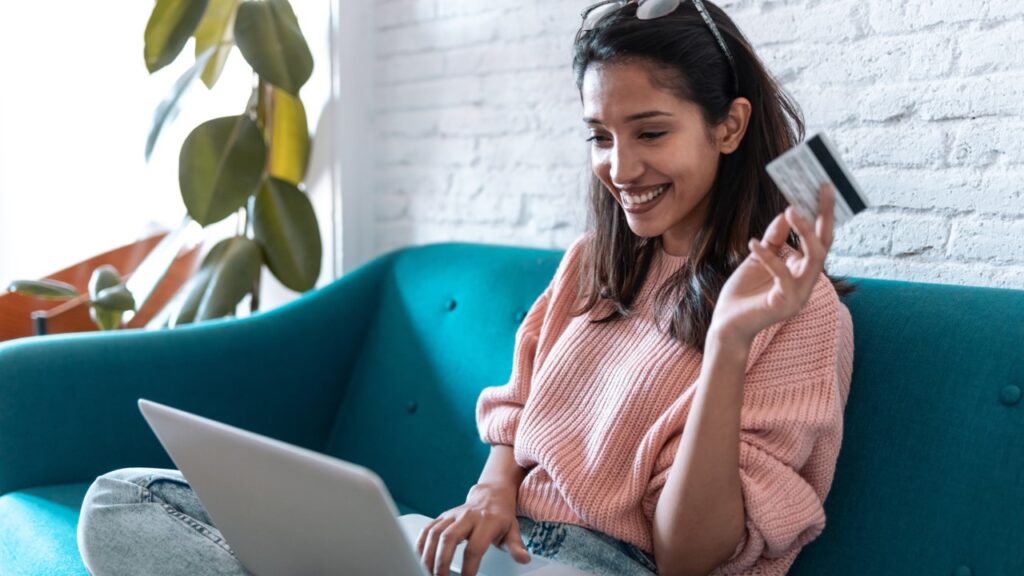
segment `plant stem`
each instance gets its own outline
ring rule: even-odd
[[[262,270],[262,265],[259,274],[257,274],[253,283],[252,294],[250,301],[250,313],[254,313],[259,310],[260,302],[260,289]]]
[[[255,91],[256,95],[255,119],[263,134],[267,149],[267,157],[263,172],[264,179],[268,177],[272,142],[273,103],[273,87],[257,75],[257,79]],[[260,273],[256,275],[253,284],[250,302],[250,314],[259,311],[260,301],[260,290],[262,271],[261,265]],[[254,210],[255,204],[255,196],[249,198],[246,208],[247,222],[250,209]],[[246,230],[248,233],[248,224]]]

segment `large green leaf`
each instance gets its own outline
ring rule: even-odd
[[[205,122],[192,131],[184,142],[179,158],[179,182],[184,202],[191,217],[204,227],[226,217],[244,205],[248,197],[256,192],[262,180],[267,154],[265,142],[258,126],[246,115],[219,118]]]
[[[307,196],[291,183],[271,178],[262,187],[256,198],[253,217],[255,237],[262,247],[270,270],[286,287],[298,291],[306,291],[313,287],[320,273],[322,253],[322,244],[315,212]]]
[[[221,241],[211,249],[205,258],[199,270],[185,287],[186,294],[182,307],[177,316],[175,324],[182,324],[222,317],[233,314],[238,304],[246,294],[250,293],[259,274],[262,262],[259,245],[252,240],[241,236],[236,236]]]
[[[198,61],[199,55],[212,48],[216,49],[216,54],[205,67],[202,74],[202,79],[207,88],[212,88],[215,84],[221,73],[233,46],[233,26],[236,10],[241,0],[209,0],[209,5],[195,33],[195,50]]]
[[[11,283],[7,289],[8,291],[36,298],[52,300],[66,300],[80,296],[78,290],[69,284],[53,280],[19,280]]]
[[[272,87],[271,95],[272,109],[270,119],[270,155],[268,169],[270,175],[297,185],[303,181],[308,163],[310,144],[307,119],[304,107],[300,99],[276,87]]]
[[[146,26],[144,54],[147,69],[152,73],[164,67],[175,59],[195,30],[200,21],[207,6],[208,0],[158,0]]]
[[[295,95],[312,74],[313,58],[290,4],[285,0],[262,0],[242,3],[238,8],[235,26],[235,41],[244,58],[261,78]]]
[[[180,101],[187,89],[213,56],[216,49],[212,47],[197,56],[196,62],[175,82],[170,93],[160,104],[155,111],[152,125],[146,142],[145,157],[148,162],[162,128],[176,112]]]

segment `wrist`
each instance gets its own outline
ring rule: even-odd
[[[701,389],[706,393],[708,388],[742,390],[746,379],[747,364],[749,360],[751,345],[744,340],[723,338],[710,333],[706,339],[698,382],[701,382]],[[740,398],[735,402],[743,402]]]
[[[752,347],[753,337],[742,335],[719,329],[713,328],[708,331],[705,339],[704,352],[704,366],[720,361],[735,363],[741,363],[745,367]]]
[[[518,494],[518,487],[510,482],[500,482],[487,481],[476,483],[470,488],[468,498],[499,495],[505,497],[517,498]]]

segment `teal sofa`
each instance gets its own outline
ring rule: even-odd
[[[482,387],[504,383],[510,374],[515,330],[555,271],[562,252],[466,244],[441,244],[408,249],[382,256],[339,280],[281,308],[244,319],[218,321],[167,331],[58,336],[24,339],[0,345],[0,575],[85,575],[76,547],[75,530],[81,499],[94,476],[119,467],[172,465],[136,409],[141,396],[366,465],[381,475],[402,510],[433,515],[460,503],[481,469],[489,449],[479,441],[474,423],[475,401]],[[854,279],[860,288],[845,300],[855,318],[855,374],[846,412],[844,442],[826,509],[828,524],[822,535],[802,551],[790,575],[1024,576],[1024,353],[1024,291]]]

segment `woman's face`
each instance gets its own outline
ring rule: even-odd
[[[686,255],[692,239],[701,226],[708,204],[708,194],[716,177],[721,153],[730,153],[738,147],[749,116],[749,102],[741,97],[734,101],[728,118],[710,131],[714,141],[710,141],[699,107],[651,84],[647,66],[639,63],[604,63],[590,66],[585,73],[581,91],[584,119],[590,131],[592,169],[624,211],[630,229],[640,237],[662,237],[666,251],[674,255]]]

